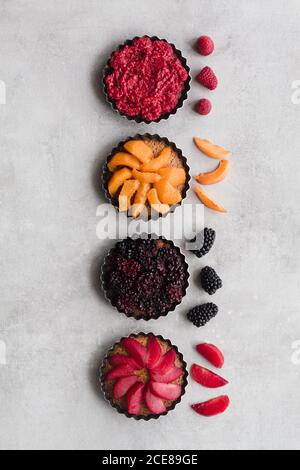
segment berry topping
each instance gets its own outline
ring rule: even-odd
[[[195,364],[194,363],[191,369],[191,374],[194,380],[201,385],[207,388],[219,388],[224,386],[228,384],[228,381],[224,379],[216,374],[205,368]]]
[[[204,67],[196,77],[199,83],[210,90],[214,90],[217,88],[218,84],[218,80],[215,74],[211,68],[209,67]]]
[[[207,115],[211,112],[212,108],[212,106],[211,102],[207,99],[200,99],[197,104],[196,107],[196,111],[201,115]]]
[[[157,396],[163,399],[170,400],[175,400],[179,398],[182,392],[180,385],[173,384],[169,384],[154,382],[150,382],[150,388],[152,393]]]
[[[134,375],[134,369],[131,367],[127,365],[121,365],[114,368],[110,371],[108,373],[106,376],[106,380],[112,380],[117,379],[122,377],[126,377]]]
[[[196,348],[199,354],[201,355],[208,361],[217,368],[221,369],[223,367],[224,363],[224,356],[220,350],[215,346],[211,344],[205,343],[201,344],[198,344]]]
[[[154,336],[150,336],[148,343],[148,344],[147,367],[150,369],[154,368],[156,366],[162,355],[162,350],[160,345],[156,337]]]
[[[216,237],[216,233],[213,229],[205,228],[203,234],[203,245],[201,249],[192,250],[192,254],[193,253],[199,258],[201,258],[208,254],[212,247],[213,247]],[[191,243],[195,243],[199,237],[195,237],[191,242]]]
[[[156,382],[165,383],[169,383],[173,382],[178,379],[183,375],[183,370],[179,368],[175,367],[163,374],[159,373],[160,372],[152,371],[151,374],[151,379]]]
[[[127,393],[132,386],[139,380],[137,376],[134,376],[130,377],[124,377],[119,379],[115,384],[113,393],[114,399],[118,400],[127,394]]]
[[[166,408],[162,399],[156,396],[152,393],[151,392],[149,385],[146,390],[145,397],[145,402],[148,408],[152,413],[157,414],[161,414],[165,412]]]
[[[141,343],[136,340],[132,338],[127,338],[123,339],[122,344],[130,355],[131,355],[138,364],[143,367],[146,363],[147,357],[147,350]]]
[[[153,372],[156,372],[160,374],[164,374],[173,368],[176,358],[176,354],[174,350],[170,349],[162,358],[160,362],[158,364],[153,370]]]
[[[136,384],[132,386],[127,394],[127,404],[128,412],[131,414],[136,415],[140,414],[141,407],[143,398],[144,388],[145,386],[141,383],[136,383]]]
[[[209,321],[217,315],[219,310],[217,306],[215,304],[211,303],[207,303],[195,307],[188,313],[187,318],[197,327],[202,327],[206,325]]]
[[[229,397],[227,396],[221,396],[203,403],[200,403],[192,405],[192,409],[197,413],[200,415],[204,416],[209,417],[224,413],[229,406],[230,402]]]
[[[109,361],[112,366],[127,365],[133,369],[136,370],[140,368],[140,367],[136,361],[131,357],[126,355],[116,354],[114,355],[112,355],[109,359]]]
[[[212,295],[216,293],[218,289],[222,288],[222,285],[223,287],[222,281],[213,268],[209,267],[206,267],[202,269],[201,274],[201,283],[204,290],[210,295]]]
[[[197,48],[200,54],[204,56],[208,56],[213,53],[215,47],[214,44],[213,40],[210,37],[206,36],[202,36],[198,39],[197,44]]]

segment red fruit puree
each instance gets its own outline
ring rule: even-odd
[[[129,116],[138,116],[148,121],[152,121],[159,118],[164,114],[168,113],[175,109],[178,103],[184,84],[188,77],[187,72],[175,54],[171,45],[164,41],[160,40],[153,40],[144,37],[134,40],[133,45],[128,45],[117,51],[112,56],[110,65],[113,70],[105,79],[109,97],[116,102],[116,106],[119,111]]]

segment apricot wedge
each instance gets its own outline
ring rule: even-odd
[[[151,206],[152,209],[159,213],[163,214],[163,215],[169,212],[170,210],[170,206],[166,204],[163,204],[159,199],[157,192],[155,188],[152,188],[148,193],[148,201]]]
[[[204,185],[209,185],[218,183],[224,179],[227,175],[230,169],[230,162],[227,160],[222,160],[219,165],[214,171],[206,173],[202,173],[195,177],[196,181],[201,184]]]
[[[141,164],[139,160],[135,157],[125,152],[117,152],[112,158],[109,162],[107,166],[110,171],[113,172],[115,171],[117,167],[121,166],[124,167],[128,167],[134,169],[139,169]]]
[[[119,210],[120,212],[124,212],[128,210],[131,206],[131,200],[134,195],[137,191],[139,187],[140,183],[138,180],[128,180],[124,182],[122,189],[119,195]]]
[[[196,137],[194,139],[195,144],[198,148],[201,151],[206,155],[212,158],[219,159],[225,159],[231,156],[231,153],[223,148],[210,142],[210,141]]]
[[[161,181],[160,181],[154,185],[154,186],[157,191],[158,197],[161,202],[165,204],[172,205],[174,205],[180,202],[181,202],[182,198],[180,191],[169,183],[166,179],[161,179]]]
[[[140,182],[149,183],[155,183],[161,180],[161,176],[156,173],[144,172],[144,173],[137,170],[133,170],[132,175],[132,177],[140,181]]]
[[[147,183],[141,183],[136,193],[134,201],[134,204],[132,208],[132,217],[137,218],[140,216],[144,209],[147,201],[147,195],[151,188],[151,184]]]
[[[119,188],[123,185],[126,180],[130,179],[132,175],[132,171],[130,169],[126,168],[122,168],[114,173],[110,179],[108,185],[108,189],[111,196],[114,196],[117,192]]]
[[[171,167],[167,168],[161,168],[158,172],[161,177],[166,180],[172,185],[176,187],[185,184],[186,180],[186,173],[184,169],[182,168]]]
[[[153,158],[153,154],[152,150],[144,141],[140,140],[133,140],[129,141],[124,144],[124,148],[131,154],[135,156],[139,160],[143,163],[147,162]]]
[[[207,207],[213,210],[218,212],[225,213],[228,211],[225,209],[219,204],[204,192],[201,187],[196,187],[195,190],[195,192],[201,202]]]
[[[143,164],[140,169],[142,170],[140,171],[151,172],[158,172],[159,169],[170,166],[172,157],[172,151],[170,147],[165,147],[162,151],[158,157],[154,158],[148,162]]]

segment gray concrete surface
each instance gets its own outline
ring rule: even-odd
[[[6,85],[6,104],[0,104],[0,238],[1,242],[0,323],[0,449],[299,449],[300,415],[299,388],[300,371],[299,356],[300,325],[299,252],[300,147],[299,132],[300,105],[293,86],[299,79],[300,4],[298,0],[201,0],[74,0],[42,2],[37,0],[0,0],[0,77],[2,94]],[[227,181],[208,190],[230,210],[226,216],[205,212],[205,223],[218,231],[218,242],[213,252],[202,262],[189,256],[192,279],[189,294],[180,308],[168,318],[147,324],[129,320],[115,312],[99,295],[96,283],[99,262],[112,242],[98,240],[96,207],[104,201],[97,188],[99,169],[110,149],[124,137],[147,130],[164,135],[175,141],[188,157],[193,173],[214,166],[214,161],[204,160],[193,146],[192,137],[197,134],[211,139],[233,150],[231,175]],[[227,415],[209,420],[201,419],[188,408],[190,404],[219,394],[191,383],[183,403],[167,417],[155,422],[134,422],[119,415],[102,399],[97,382],[97,368],[106,349],[122,335],[141,330],[152,331],[166,336],[179,346],[189,364],[199,360],[192,347],[199,341],[210,341],[220,345],[226,354],[226,364],[222,374],[231,380],[227,390],[233,403]],[[212,95],[194,81],[188,103],[176,116],[158,125],[137,125],[121,118],[105,104],[98,91],[99,72],[111,50],[125,39],[144,34],[155,34],[174,42],[188,59],[194,76],[203,65],[212,65],[221,80],[218,90]],[[214,265],[224,278],[224,289],[214,297],[221,310],[219,317],[203,330],[197,330],[184,319],[188,308],[208,298],[197,288],[196,275],[203,263]],[[213,57],[203,58],[192,49],[195,38],[203,33],[213,35],[217,48]],[[196,99],[211,95],[214,111],[207,119],[197,116],[192,109]],[[197,202],[190,192],[189,201]]]

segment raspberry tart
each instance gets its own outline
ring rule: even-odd
[[[173,44],[169,44],[166,40],[155,37],[144,36],[135,38],[120,46],[112,55],[104,71],[104,89],[107,99],[115,110],[124,116],[139,123],[144,122],[148,124],[152,122],[158,122],[162,119],[167,119],[171,114],[175,114],[178,108],[182,107],[189,91],[191,78],[189,74],[190,70],[181,53]]]
[[[187,367],[182,355],[174,344],[160,336],[156,336],[152,334],[139,333],[120,340],[108,353],[101,367],[101,384],[105,397],[118,412],[139,420],[156,419],[174,409],[184,395],[188,376]]]
[[[150,234],[143,237],[133,239],[128,238],[116,244],[107,257],[102,268],[102,284],[107,298],[118,311],[136,319],[150,320],[165,316],[179,305],[186,294],[189,276],[188,267],[184,256],[174,244],[162,237],[156,238]]]

